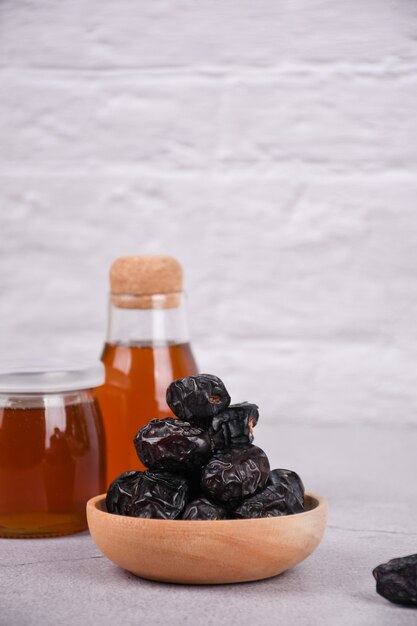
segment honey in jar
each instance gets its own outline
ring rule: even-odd
[[[85,506],[88,499],[104,490],[105,472],[105,453],[104,432],[98,405],[92,389],[102,383],[104,378],[103,365],[98,363],[91,366],[64,370],[56,367],[47,369],[23,368],[0,372],[0,537],[35,537],[63,535],[87,528]]]

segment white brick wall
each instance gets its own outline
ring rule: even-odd
[[[237,399],[259,400],[265,419],[417,424],[417,6],[414,0],[292,0],[112,1],[3,0],[0,6],[0,356],[31,354],[45,346],[59,354],[99,353],[105,327],[108,265],[118,254],[164,252],[176,255],[186,267],[190,315],[195,347],[201,368],[223,375]]]

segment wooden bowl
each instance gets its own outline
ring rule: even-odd
[[[195,521],[175,520],[171,521],[135,518],[110,514],[106,510],[105,495],[96,496],[87,502],[87,518],[91,535],[95,543],[105,556],[121,567],[143,578],[166,582],[194,584],[214,584],[233,583],[263,579],[279,574],[307,558],[319,544],[325,530],[327,514],[327,503],[326,498],[310,493],[305,496],[306,512],[288,516],[241,520]]]

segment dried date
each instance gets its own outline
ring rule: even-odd
[[[305,491],[303,483],[301,479],[297,473],[291,470],[283,469],[273,469],[270,473],[268,484],[277,486],[278,487],[285,487],[298,501],[303,508],[304,506],[304,495]],[[300,511],[292,511],[296,513]]]
[[[246,446],[252,443],[253,439],[253,429],[257,423],[259,418],[258,405],[244,402],[239,404],[231,405],[224,411],[214,417],[209,428],[210,435],[212,439],[215,450],[219,450],[236,447]]]
[[[208,460],[212,451],[212,445],[208,432],[193,426],[188,422],[184,422],[173,418],[153,419],[137,433],[134,439],[134,444],[139,458],[145,466],[153,470],[182,471],[188,472],[200,467]]]
[[[221,379],[216,376],[208,374],[202,374],[197,376],[192,376],[176,380],[171,383],[168,388],[166,398],[168,405],[175,415],[182,420],[191,422],[201,426],[208,426],[211,418],[223,411],[230,405],[230,397]]]
[[[274,474],[273,480],[269,479],[265,489],[244,500],[234,511],[235,518],[250,518],[273,517],[300,513],[304,511],[304,505],[299,496],[299,484],[296,480],[296,490],[294,490],[292,479],[288,480],[288,476],[294,475],[298,477],[296,474],[287,470],[275,470],[270,474]],[[279,479],[277,472],[282,472],[282,480]]]
[[[240,500],[249,496],[266,486],[269,475],[270,468],[267,456],[261,449],[254,445],[250,445],[243,448],[234,448],[218,452],[212,457],[203,470],[201,485],[204,492],[215,500],[232,505]]]
[[[223,520],[228,518],[228,513],[225,508],[212,502],[203,496],[195,499],[187,505],[182,515],[182,519],[187,520]]]
[[[127,471],[118,476],[111,484],[107,492],[106,499],[106,507],[108,512],[111,513],[121,515],[130,515],[131,511],[131,501],[132,493],[141,472],[137,471]]]
[[[170,520],[178,518],[181,514],[189,498],[189,483],[184,477],[175,475],[169,472],[157,472],[149,471],[140,472],[132,493],[131,515],[135,517],[161,519]]]
[[[417,607],[417,554],[413,554],[405,557],[393,559],[376,567],[372,572],[376,580],[376,590],[381,596],[394,603]]]

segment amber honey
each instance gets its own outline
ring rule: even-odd
[[[198,373],[197,368],[189,343],[170,343],[158,345],[150,343],[106,343],[102,356],[106,371],[106,383],[96,390],[102,412],[106,435],[107,459],[107,485],[125,470],[144,469],[135,452],[133,441],[135,433],[151,419],[173,416],[166,402],[166,387],[175,379]]]
[[[63,395],[48,394],[41,396],[21,395],[17,398],[9,397],[0,403],[0,537],[15,537],[52,536],[73,533],[86,528],[85,504],[88,499],[104,490],[105,466],[104,434],[97,401],[89,390]]]

